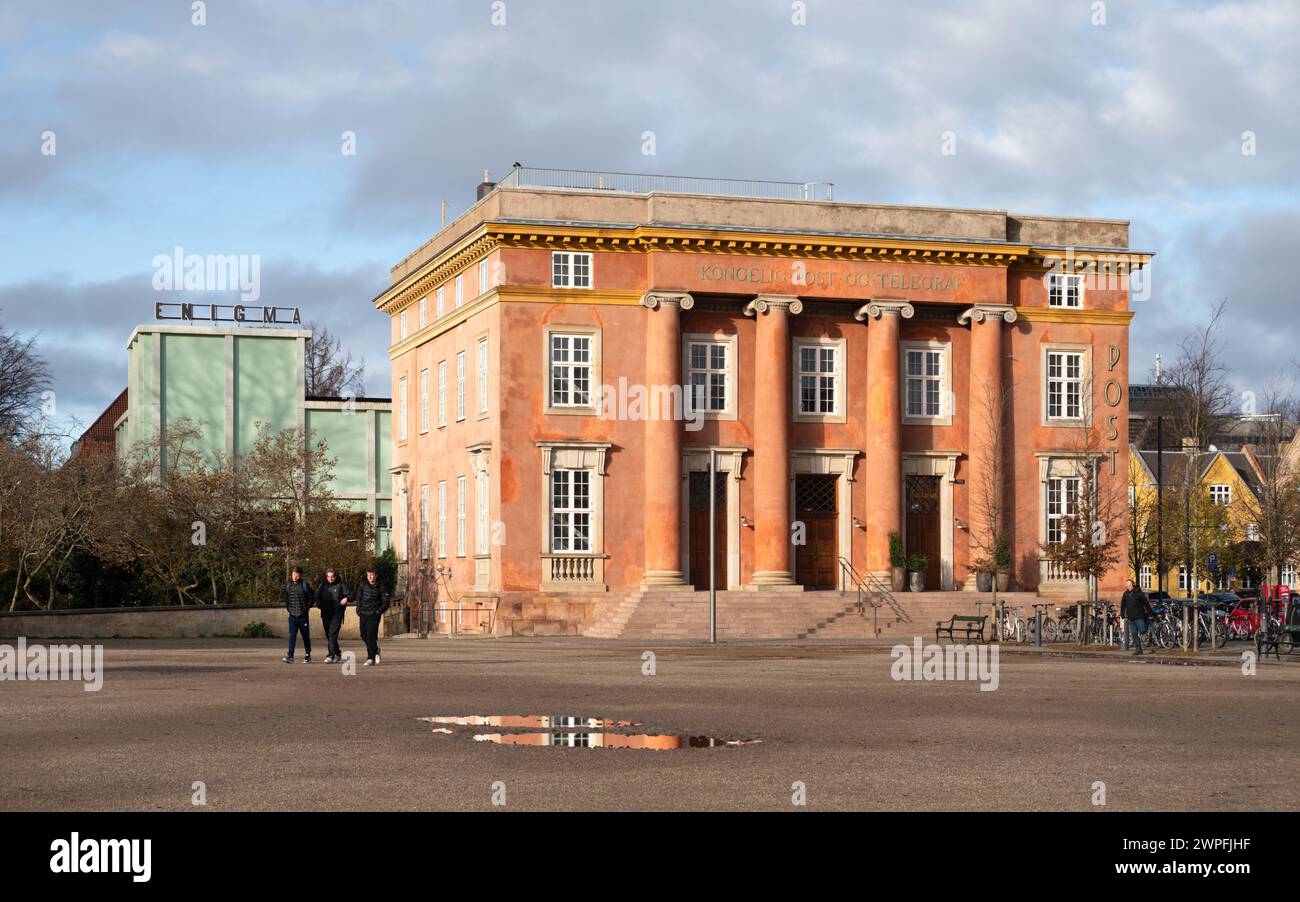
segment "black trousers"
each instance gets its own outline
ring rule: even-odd
[[[360,634],[366,646],[367,654],[367,659],[373,660],[379,655],[378,634],[381,614],[364,614],[359,616],[360,622]]]
[[[339,634],[345,617],[346,607],[339,605],[332,608],[321,607],[321,614],[322,623],[328,648],[327,654],[331,657],[341,657],[341,651],[338,640]]]

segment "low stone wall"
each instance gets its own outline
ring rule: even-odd
[[[0,612],[0,637],[13,638],[20,637],[49,639],[62,638],[193,638],[238,636],[249,623],[264,622],[275,637],[288,638],[287,612],[280,606],[237,606],[221,607],[187,606],[64,610],[49,612]],[[359,618],[350,608],[346,613],[340,636],[349,639],[359,639]],[[318,609],[311,609],[311,638],[324,641],[324,632]],[[385,632],[381,621],[381,636]]]
[[[598,621],[603,607],[616,605],[626,597],[627,593],[613,592],[594,594],[581,594],[525,592],[505,592],[498,595],[494,628],[494,636],[581,636],[585,629]]]

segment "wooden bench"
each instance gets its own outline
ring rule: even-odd
[[[978,642],[983,642],[985,624],[988,615],[979,616],[965,615],[954,615],[946,622],[937,622],[935,632],[937,643],[941,635],[946,634],[950,641],[956,641],[955,631],[962,631],[966,640],[974,639]]]

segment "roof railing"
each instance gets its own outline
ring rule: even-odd
[[[779,199],[833,201],[833,183],[820,181],[806,182],[776,181],[628,173],[607,171],[558,169],[531,167],[516,164],[498,184],[504,187],[531,187],[631,193],[663,192]]]

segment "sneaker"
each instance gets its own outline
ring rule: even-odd
[[[374,658],[374,664],[377,665],[380,663],[380,656],[381,655],[377,654]]]
[[[282,662],[289,664],[293,663],[293,659],[288,656],[286,656],[282,658]]]
[[[311,662],[311,657],[312,656],[309,655],[305,656],[302,663],[306,664],[310,664]]]
[[[373,666],[376,662],[372,659],[367,659],[364,663],[363,667],[364,666]]]

